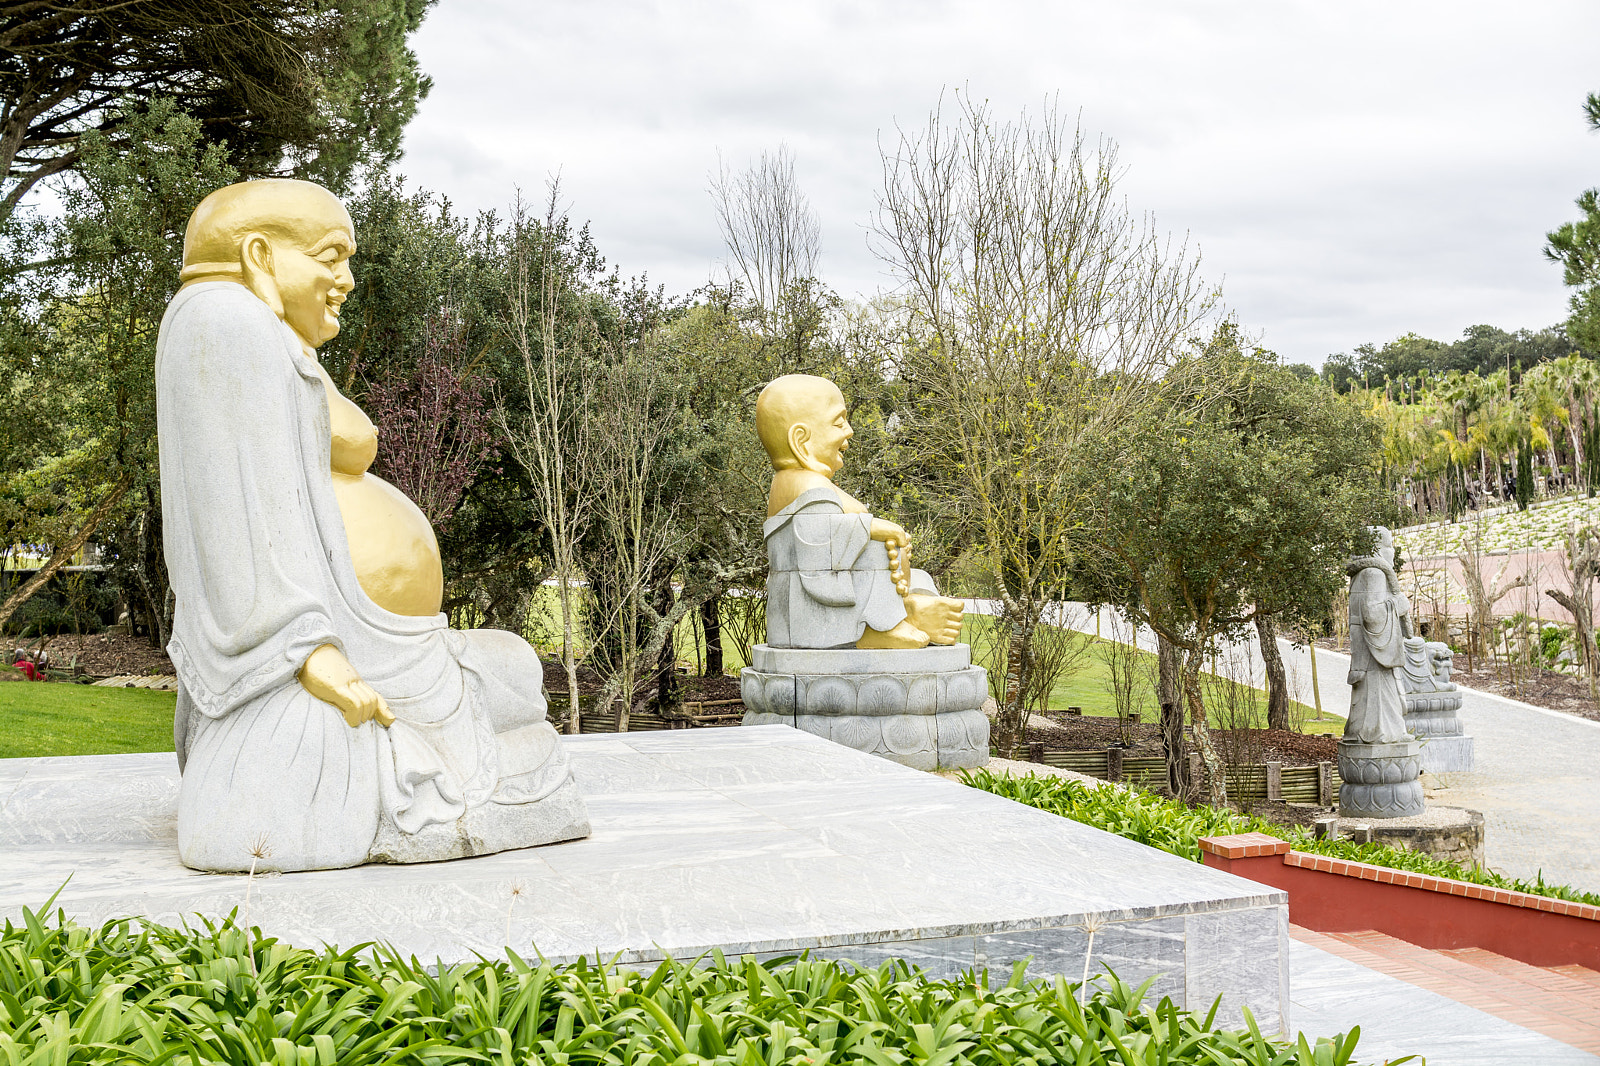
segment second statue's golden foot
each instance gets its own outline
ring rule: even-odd
[[[964,604],[962,600],[925,593],[912,593],[904,598],[909,621],[929,636],[929,643],[940,645],[954,645],[959,640]]]
[[[930,642],[929,635],[906,619],[898,623],[890,630],[886,632],[867,627],[855,646],[859,649],[867,650],[880,649],[917,649],[927,646]]]

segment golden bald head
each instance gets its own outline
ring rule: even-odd
[[[768,384],[759,395],[756,406],[756,419],[758,435],[776,470],[790,469],[802,465],[797,447],[815,441],[817,435],[836,422],[842,423],[844,433],[849,434],[848,423],[843,421],[846,405],[841,392],[833,382],[818,376],[797,374],[779,377]],[[797,426],[805,428],[798,441],[793,431]],[[837,445],[829,450],[828,459],[834,459],[838,449]],[[836,463],[825,460],[827,466],[837,469]]]
[[[354,228],[347,210],[331,192],[311,182],[292,179],[266,179],[237,183],[214,191],[197,206],[186,227],[181,281],[188,282],[204,278],[240,278],[242,248],[251,233],[302,247],[313,247],[335,229],[353,235]]]

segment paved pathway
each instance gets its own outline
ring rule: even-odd
[[[1567,884],[1591,892],[1600,892],[1600,723],[1475,690],[1465,690],[1461,715],[1466,732],[1475,738],[1475,771],[1435,775],[1429,802],[1483,811],[1486,822],[1486,861],[1493,870],[1529,880],[1542,873],[1547,881]],[[1347,715],[1351,691],[1345,681],[1349,660],[1347,655],[1321,650],[1317,651],[1318,679],[1325,713]],[[1279,641],[1292,689],[1303,703],[1312,704],[1310,651]],[[1232,676],[1259,684],[1264,672],[1254,640],[1238,646]],[[1101,633],[1109,638],[1118,632],[1108,611],[1101,618]],[[1082,612],[1075,624],[1085,632],[1094,632],[1094,616]],[[1154,649],[1153,635],[1141,633],[1140,645]]]

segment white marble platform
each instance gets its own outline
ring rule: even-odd
[[[1265,1026],[1288,1026],[1288,916],[1283,893],[970,788],[777,726],[564,738],[594,823],[588,840],[432,864],[366,867],[255,878],[247,921],[295,944],[350,944],[381,939],[423,959],[502,955],[506,944],[559,961],[589,955],[633,964],[712,950],[772,956],[802,949],[868,963],[901,956],[939,975],[1032,957],[1031,972],[1082,975],[1089,929],[1094,929],[1092,969],[1110,966],[1131,982],[1162,973],[1154,991],[1203,1010],[1221,993],[1227,1018],[1246,1003]],[[178,863],[175,844],[176,762],[171,754],[0,760],[0,917],[40,904],[65,883],[57,904],[81,922],[135,914],[174,924],[195,913],[220,916],[245,903],[245,877],[194,873]]]

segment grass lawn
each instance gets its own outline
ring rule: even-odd
[[[140,752],[173,751],[173,719],[176,693],[140,689],[101,687],[58,682],[0,682],[0,758]]]
[[[1115,702],[1108,688],[1109,670],[1101,649],[1105,645],[1090,635],[1074,634],[1078,641],[1094,644],[1079,672],[1058,682],[1052,689],[1049,705],[1053,711],[1079,705],[1085,715],[1116,717]],[[1264,728],[1266,712],[1265,693],[1221,677],[1203,679],[1212,728],[1227,728],[1228,724],[1220,718],[1212,693],[1228,687],[1239,690],[1239,703],[1253,702],[1257,711],[1252,727]],[[1315,720],[1315,708],[1292,700],[1289,711],[1291,724],[1298,724],[1298,733],[1342,735],[1346,719],[1325,712],[1322,721]],[[1154,721],[1159,708],[1152,692],[1147,694],[1142,716],[1144,721]],[[1148,662],[1150,671],[1154,671],[1154,654],[1141,652],[1141,658]],[[967,624],[963,625],[963,639],[967,639]]]

